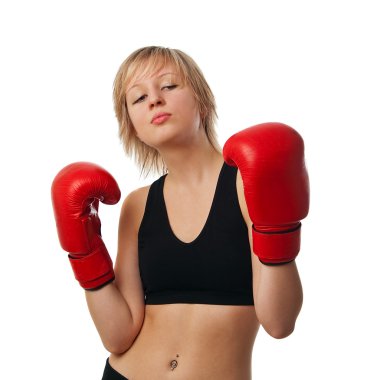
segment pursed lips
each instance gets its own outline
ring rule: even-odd
[[[151,121],[152,124],[160,124],[168,119],[171,115],[170,113],[161,113],[163,112],[155,114]]]

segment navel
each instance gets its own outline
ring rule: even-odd
[[[172,371],[176,368],[177,368],[178,364],[178,361],[175,359],[173,359],[170,363],[170,367]],[[178,355],[177,353],[176,358],[179,358],[179,354]]]

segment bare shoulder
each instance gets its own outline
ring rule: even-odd
[[[249,228],[251,228],[252,223],[249,216],[248,208],[246,202],[244,193],[244,189],[242,177],[239,168],[237,171],[236,185],[238,197],[239,202],[242,214],[246,223]]]
[[[124,200],[121,210],[120,220],[120,224],[125,223],[132,224],[135,232],[137,232],[144,214],[146,202],[150,186],[150,185],[138,188],[129,193]]]

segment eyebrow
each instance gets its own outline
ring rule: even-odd
[[[157,78],[160,78],[166,75],[170,75],[169,74],[178,76],[178,74],[173,72],[167,72],[165,73],[164,73],[158,76]],[[129,92],[131,89],[140,85],[140,83],[135,83],[134,85],[129,88],[126,92]]]

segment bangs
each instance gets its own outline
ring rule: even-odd
[[[177,73],[185,84],[188,82],[188,77],[186,68],[183,62],[174,54],[165,50],[161,50],[153,53],[147,54],[141,54],[136,57],[130,64],[127,71],[125,81],[125,91],[131,83],[138,80],[144,79],[153,75],[157,73],[167,65],[173,65]]]

